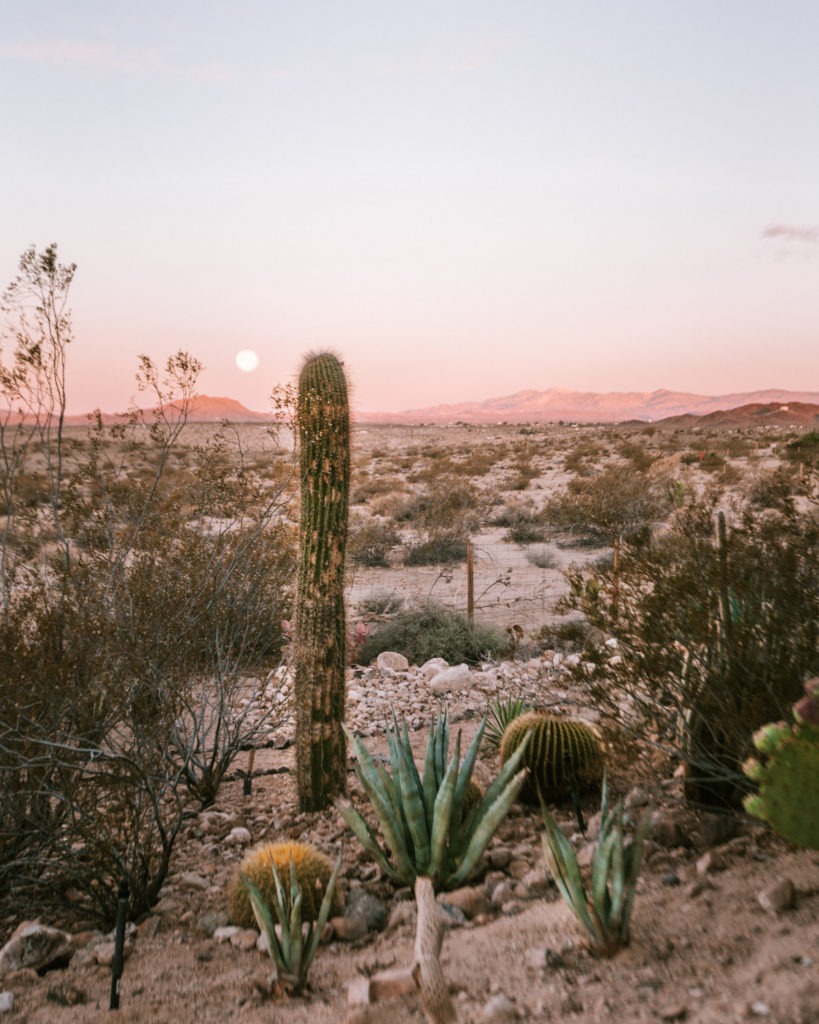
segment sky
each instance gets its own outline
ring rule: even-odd
[[[69,412],[120,411],[136,393],[137,356],[143,352],[159,363],[181,348],[203,361],[200,393],[234,397],[254,410],[267,411],[273,386],[293,380],[305,352],[330,348],[345,360],[359,410],[396,411],[558,387],[596,391],[682,390],[709,395],[774,387],[819,391],[819,133],[817,129],[819,6],[814,0],[373,0],[72,0],[29,0],[7,6],[0,36],[0,89],[5,96],[0,165],[0,286],[12,280],[22,251],[56,242],[61,260],[78,264],[71,295],[75,339],[69,351]],[[256,370],[240,371],[234,356],[247,348],[259,354]]]

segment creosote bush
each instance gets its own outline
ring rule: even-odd
[[[182,441],[201,365],[185,352],[176,353],[162,370],[142,356],[136,383],[156,406],[149,416],[134,408],[110,428],[98,417],[85,428],[65,428],[66,360],[72,337],[67,302],[75,267],[59,264],[55,246],[22,255],[19,275],[2,298],[9,321],[0,371],[0,724],[0,896],[29,897],[40,907],[66,896],[74,909],[110,924],[116,912],[118,881],[128,878],[132,916],[145,912],[157,899],[181,824],[185,789],[205,804],[213,799],[227,767],[264,725],[265,707],[239,700],[259,692],[282,647],[281,620],[288,618],[295,543],[283,513],[286,500],[286,468],[264,481],[247,468],[243,450],[225,425],[204,444],[186,449]],[[38,474],[38,496],[32,504],[25,492],[31,472]]]
[[[442,657],[452,664],[464,662],[474,664],[488,656],[500,657],[508,647],[508,639],[495,630],[474,625],[465,616],[430,601],[400,610],[392,620],[374,629],[365,641],[359,653],[359,663],[368,664],[381,652],[389,650],[404,654],[410,663],[419,665],[434,657]]]

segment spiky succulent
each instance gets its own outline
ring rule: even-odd
[[[513,697],[503,698],[499,697],[489,702],[486,716],[487,722],[484,737],[484,747],[488,752],[493,753],[498,750],[504,733],[510,722],[531,709],[521,697]]]
[[[523,763],[530,769],[530,775],[522,794],[525,799],[536,804],[539,792],[546,801],[557,800],[600,784],[603,772],[603,753],[600,738],[594,727],[584,721],[535,710],[522,714],[511,721],[504,732],[500,746],[500,763],[505,764],[526,737],[530,737]]]
[[[304,899],[305,891],[299,881],[295,861],[291,850],[288,873],[289,887],[283,884],[274,857],[269,858],[269,869],[273,883],[272,897],[268,898],[244,875],[242,879],[255,919],[265,939],[268,952],[276,967],[278,981],[297,993],[303,988],[320,939],[333,906],[337,881],[342,859],[341,850],[331,872],[317,914],[304,915]],[[304,930],[303,919],[310,921]]]
[[[545,805],[541,804],[545,828],[542,838],[543,852],[549,869],[561,894],[586,931],[591,949],[600,955],[611,956],[628,943],[630,938],[630,921],[641,863],[643,843],[651,827],[651,816],[645,814],[631,843],[625,840],[623,803],[619,802],[609,810],[607,781],[605,776],[603,782],[600,832],[592,856],[590,892],[587,893],[573,847],[555,822]]]
[[[311,921],[316,919],[324,895],[328,888],[333,866],[329,858],[319,850],[308,844],[295,842],[265,844],[253,850],[245,857],[231,880],[228,891],[228,913],[234,923],[245,928],[253,927],[256,920],[245,882],[251,882],[268,906],[272,906],[277,894],[275,874],[271,869],[271,863],[279,874],[289,876],[290,864],[294,865],[295,877],[302,896],[301,914],[304,921]],[[337,899],[332,909],[338,909]]]
[[[754,734],[753,741],[756,748],[764,757],[764,763],[753,757],[743,764],[744,773],[759,785],[758,793],[745,797],[744,805],[747,812],[769,822],[777,832],[799,846],[819,849],[819,680],[813,679],[804,684],[806,696],[793,707],[794,725],[783,722],[766,724]]]
[[[337,809],[367,851],[387,876],[402,885],[413,885],[417,877],[430,877],[437,891],[455,888],[467,880],[525,780],[526,769],[519,769],[526,747],[510,758],[479,801],[470,803],[471,778],[486,723],[482,722],[462,763],[460,759],[461,737],[458,732],[453,755],[449,756],[449,726],[445,715],[431,725],[422,772],[415,765],[406,722],[388,731],[390,770],[374,758],[359,739],[348,733],[348,739],[356,758],[356,771],[378,820],[386,850],[362,816],[347,800],[337,800]]]

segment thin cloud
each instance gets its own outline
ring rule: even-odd
[[[792,241],[808,243],[819,243],[819,227],[802,227],[779,224],[769,225],[763,232],[761,236],[765,239],[783,239],[787,241]]]
[[[16,43],[0,45],[0,56],[34,63],[56,65],[67,64],[108,69],[124,73],[137,73],[148,70],[162,72],[180,77],[216,82],[225,82],[233,78],[229,68],[218,64],[195,67],[177,67],[161,59],[155,52],[150,50],[126,51],[109,44],[99,44],[81,40],[55,40],[43,43]]]

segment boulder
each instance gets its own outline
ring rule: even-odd
[[[461,664],[446,669],[436,674],[429,680],[428,687],[433,693],[440,694],[456,691],[468,691],[472,686],[472,674],[467,664]]]
[[[74,952],[74,946],[70,934],[37,922],[24,921],[20,924],[0,951],[0,979],[10,972],[29,967],[39,973],[44,973],[52,967],[65,966],[70,960]]]

